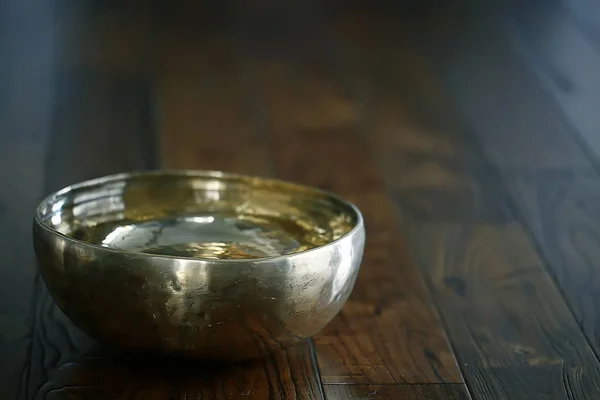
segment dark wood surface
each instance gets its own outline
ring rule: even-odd
[[[425,384],[423,385],[410,385],[406,386],[398,385],[327,385],[325,391],[328,400],[363,400],[370,399],[393,400],[423,400],[436,399],[459,400],[469,399],[462,385],[451,384],[439,385]]]
[[[0,225],[0,392],[0,399],[588,399],[600,398],[599,270],[600,176],[600,20],[591,1],[457,2],[364,2],[333,0],[243,2],[32,0],[0,3]],[[355,289],[341,313],[310,342],[259,361],[230,365],[131,358],[110,354],[71,325],[56,307],[36,274],[30,231],[33,210],[42,196],[68,184],[115,172],[165,167],[213,169],[288,179],[334,191],[356,203],[364,213],[368,235],[363,265]]]

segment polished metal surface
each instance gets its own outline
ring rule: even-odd
[[[280,181],[208,171],[155,171],[110,176],[74,185],[52,195],[39,204],[34,221],[34,246],[41,275],[56,304],[82,330],[101,342],[121,348],[222,359],[243,359],[265,355],[275,349],[288,347],[317,333],[338,313],[352,290],[362,258],[365,236],[362,216],[354,206],[328,193]]]

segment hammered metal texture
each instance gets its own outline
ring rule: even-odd
[[[218,359],[238,360],[263,356],[274,350],[289,347],[317,333],[339,312],[352,290],[361,262],[365,239],[365,232],[361,214],[354,206],[333,195],[314,189],[279,181],[215,172],[193,171],[155,171],[110,176],[71,186],[51,195],[40,204],[34,220],[34,245],[41,275],[54,301],[73,323],[93,338],[118,348]],[[225,213],[280,220],[299,229],[298,245],[277,255],[247,258],[234,257],[222,252],[213,257],[179,256],[121,249],[108,246],[92,239],[100,223],[124,226],[165,218],[181,218],[199,213]]]

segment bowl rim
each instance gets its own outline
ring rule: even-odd
[[[34,216],[34,223],[48,233],[73,244],[94,250],[116,254],[145,257],[157,259],[195,261],[202,262],[241,264],[284,261],[303,255],[333,247],[340,242],[356,235],[359,231],[364,230],[364,218],[359,208],[353,203],[332,192],[312,186],[296,183],[283,179],[215,170],[195,169],[168,169],[139,170],[106,175],[78,182],[60,189],[44,197],[37,205]],[[135,177],[154,176],[170,176],[179,177],[194,177],[227,178],[255,181],[257,180],[306,190],[339,202],[355,214],[356,221],[350,230],[336,239],[319,246],[298,252],[274,256],[255,258],[233,259],[217,259],[197,257],[175,256],[164,254],[151,254],[138,251],[123,250],[106,247],[76,239],[60,232],[47,224],[42,218],[42,208],[48,204],[52,204],[53,200],[74,190],[83,189],[106,183],[125,181]]]

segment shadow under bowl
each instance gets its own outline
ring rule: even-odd
[[[339,312],[353,288],[362,258],[365,239],[364,220],[356,207],[332,194],[315,189],[282,181],[211,171],[170,171],[166,170],[113,175],[80,183],[60,190],[41,201],[34,218],[34,246],[40,273],[52,298],[67,317],[83,331],[100,342],[121,349],[227,360],[249,359],[265,355],[277,349],[284,349],[316,334]]]

